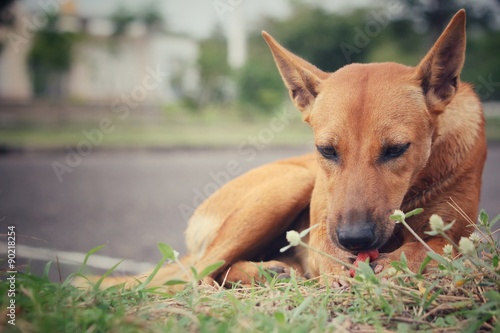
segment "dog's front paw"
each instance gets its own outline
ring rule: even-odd
[[[271,275],[271,276],[275,277],[279,280],[287,279],[291,277],[290,270],[290,268],[285,266],[279,265],[272,265],[265,268],[265,271]]]
[[[389,269],[391,266],[391,262],[395,260],[391,258],[385,254],[380,254],[380,256],[375,260],[371,262],[370,261],[370,266],[373,270],[375,274],[378,274],[385,270]]]

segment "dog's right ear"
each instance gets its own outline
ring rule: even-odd
[[[303,119],[307,122],[309,118],[310,109],[315,99],[319,92],[319,88],[321,81],[327,78],[329,74],[323,71],[287,50],[269,35],[264,31],[261,33],[271,49],[273,56],[286,87],[289,89],[290,96],[295,105],[303,114]]]
[[[458,90],[460,81],[460,74],[464,63],[465,55],[466,34],[465,29],[465,10],[462,9],[454,16],[442,34],[428,53],[417,67],[417,75],[421,83],[426,99],[427,104],[430,110],[439,113],[443,111],[452,99]]]

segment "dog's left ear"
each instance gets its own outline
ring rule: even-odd
[[[268,44],[272,52],[275,62],[286,86],[289,90],[290,96],[295,105],[303,113],[303,119],[307,122],[309,118],[311,106],[319,92],[319,87],[322,80],[327,78],[329,74],[323,71],[287,50],[277,42],[266,32],[261,33]]]
[[[465,23],[466,19],[465,10],[461,9],[455,15],[444,31],[431,49],[417,67],[417,76],[421,83],[422,88],[425,95],[427,105],[430,111],[438,113],[442,112],[450,102],[457,91],[460,81],[459,77],[463,66],[465,57],[466,39]]]

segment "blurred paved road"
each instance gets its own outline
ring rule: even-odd
[[[59,182],[51,166],[54,161],[64,162],[66,156],[62,153],[35,153],[0,156],[0,215],[6,217],[0,224],[0,234],[6,233],[8,225],[16,225],[18,244],[62,251],[86,252],[97,245],[108,244],[99,254],[120,258],[125,258],[154,263],[160,259],[156,246],[158,240],[167,243],[182,253],[185,249],[183,232],[187,223],[180,208],[194,205],[192,200],[225,177],[220,173],[235,169],[240,173],[261,164],[274,160],[307,152],[307,148],[268,148],[258,153],[249,163],[250,154],[245,155],[235,150],[219,150],[139,151],[95,152],[83,159],[82,163],[71,172],[63,175],[63,181]],[[490,146],[485,174],[481,206],[492,215],[500,213],[500,145]],[[23,251],[19,248],[18,254],[23,257]],[[234,161],[228,170],[228,161]]]

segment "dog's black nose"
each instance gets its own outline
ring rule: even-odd
[[[339,242],[341,246],[350,251],[356,251],[369,250],[373,245],[375,241],[374,227],[366,223],[361,224],[363,225],[348,225],[341,227],[337,230],[337,237]]]

